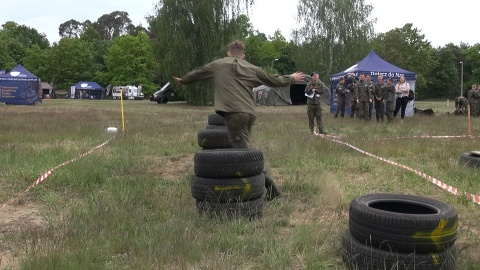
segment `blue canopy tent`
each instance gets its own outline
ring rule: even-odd
[[[354,73],[357,78],[360,73],[371,76],[371,80],[376,83],[378,79],[378,75],[383,75],[385,82],[387,78],[393,78],[395,83],[403,75],[409,84],[411,89],[415,91],[416,74],[417,73],[402,69],[386,61],[380,57],[372,50],[366,57],[354,65],[347,69],[331,76],[331,103],[330,109],[331,113],[335,113],[336,107],[334,101],[334,90],[338,83],[340,78],[350,73]],[[406,116],[413,116],[414,112],[414,101],[408,103],[406,110]],[[346,112],[350,113],[350,109],[349,107],[351,96],[347,95]]]
[[[40,79],[28,71],[20,64],[15,67],[8,73],[0,74],[0,102],[4,102],[5,104],[22,105],[34,105],[38,103],[42,103],[42,98],[40,88]]]
[[[79,99],[103,99],[104,95],[104,88],[99,85],[98,83],[94,82],[78,82],[74,87],[75,92],[74,94],[74,98]]]

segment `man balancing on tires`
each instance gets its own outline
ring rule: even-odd
[[[255,111],[256,106],[253,93],[253,88],[263,85],[274,87],[288,86],[304,79],[304,74],[300,72],[296,72],[290,75],[285,76],[273,75],[269,74],[260,68],[244,60],[245,56],[244,51],[244,44],[238,40],[231,42],[228,46],[227,57],[213,61],[199,68],[192,71],[180,78],[172,77],[179,84],[184,85],[200,81],[212,79],[214,84],[215,91],[214,98],[214,104],[215,112],[224,118],[228,133],[229,139],[231,141],[233,148],[249,148],[249,145],[252,128],[256,118]],[[273,182],[266,174],[266,186],[271,190],[277,188]]]

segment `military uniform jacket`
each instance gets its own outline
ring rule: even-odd
[[[392,102],[392,104],[395,100],[396,96],[395,90],[395,86],[394,85],[384,84],[382,86],[383,90],[384,88],[385,96],[385,100],[388,102]]]
[[[377,83],[376,85],[375,83],[375,92],[374,90],[375,101],[379,101],[375,98],[381,98],[381,101],[385,100],[386,92],[386,87],[383,86],[389,86],[384,82],[381,84]]]
[[[321,100],[321,96],[325,93],[329,91],[329,89],[324,83],[319,80],[315,81],[317,82],[310,81],[307,85],[305,89],[305,92],[307,96],[307,105],[320,105]],[[313,89],[315,89],[315,92],[313,92]]]
[[[346,99],[346,94],[348,90],[346,89],[344,85],[339,83],[336,87],[335,93],[337,94],[337,101],[342,101],[343,103]]]
[[[253,65],[242,59],[234,57],[226,57],[214,61],[190,72],[181,78],[183,84],[187,84],[199,81],[213,79],[215,89],[214,104],[215,111],[222,115],[225,112],[241,112],[255,115],[255,109],[256,105],[253,93],[253,88],[263,85],[274,87],[288,86],[294,83],[295,79],[290,76],[271,75],[254,65]]]
[[[480,95],[478,90],[471,89],[468,93],[468,103],[471,104],[478,104],[479,102],[478,98],[479,100]]]
[[[360,102],[364,101],[368,101],[371,99],[370,86],[367,82],[363,81],[359,81],[356,86],[356,99],[360,101]]]

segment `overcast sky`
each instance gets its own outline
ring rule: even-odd
[[[413,23],[414,27],[418,28],[428,41],[435,47],[443,46],[450,42],[458,45],[463,42],[473,45],[480,42],[480,35],[478,29],[480,25],[480,0],[459,0],[448,2],[429,0],[404,0],[400,1],[378,0],[365,0],[365,4],[373,4],[374,10],[371,17],[378,19],[375,29],[376,32],[385,32],[397,27],[402,27],[407,23]],[[11,4],[2,4],[0,10],[0,24],[11,21],[34,28],[39,32],[45,34],[51,43],[59,40],[58,29],[60,24],[71,19],[82,22],[86,20],[96,21],[101,15],[110,13],[114,11],[127,11],[133,24],[147,26],[144,16],[153,14],[156,1],[148,0],[99,0],[95,1],[89,0],[76,1],[66,0],[18,0]],[[295,26],[295,17],[297,13],[297,0],[255,0],[256,3],[250,14],[251,22],[255,28],[269,36],[273,35],[274,31],[279,29],[285,37],[289,40],[291,31]]]

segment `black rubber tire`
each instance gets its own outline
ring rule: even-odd
[[[347,229],[342,242],[342,246],[343,250],[342,255],[344,261],[348,269],[356,270],[365,269],[373,269],[418,270],[451,270],[455,269],[456,246],[452,246],[440,252],[423,254],[417,253],[401,253],[377,249],[363,244],[353,237]]]
[[[214,125],[221,126],[225,126],[225,122],[224,118],[220,115],[216,113],[211,113],[213,114],[209,114],[208,117],[207,121],[208,125]]]
[[[265,182],[265,176],[261,174],[249,177],[221,179],[213,178],[205,178],[194,175],[191,176],[191,192],[194,199],[201,201],[206,201],[223,203],[228,202],[240,202],[254,200],[262,197],[266,193]]]
[[[464,152],[460,157],[459,164],[468,166],[473,167],[480,167],[480,157],[473,155],[469,152]]]
[[[232,145],[229,139],[227,130],[225,129],[207,129],[203,130],[200,130],[197,135],[198,141],[198,146],[202,147],[203,148],[232,148]]]
[[[217,217],[240,218],[257,219],[263,217],[263,203],[264,197],[259,198],[254,200],[242,202],[234,203],[231,202],[227,203],[221,203],[206,201],[202,201],[196,200],[196,208],[198,213],[202,215],[205,214],[211,217]]]
[[[371,194],[360,196],[351,201],[349,212],[349,226],[351,234],[359,241],[380,249],[409,253],[429,253],[442,251],[454,245],[457,235],[458,219],[458,215],[456,211],[451,205],[435,200],[428,198],[410,195],[392,194]]]
[[[225,149],[205,150],[195,153],[194,158],[194,171],[196,176],[207,178],[230,178],[247,177],[263,173],[264,163],[263,153],[259,150],[255,149],[249,149],[231,148],[229,149]]]
[[[226,126],[212,125],[208,125],[207,124],[206,129],[225,129],[226,131]]]

